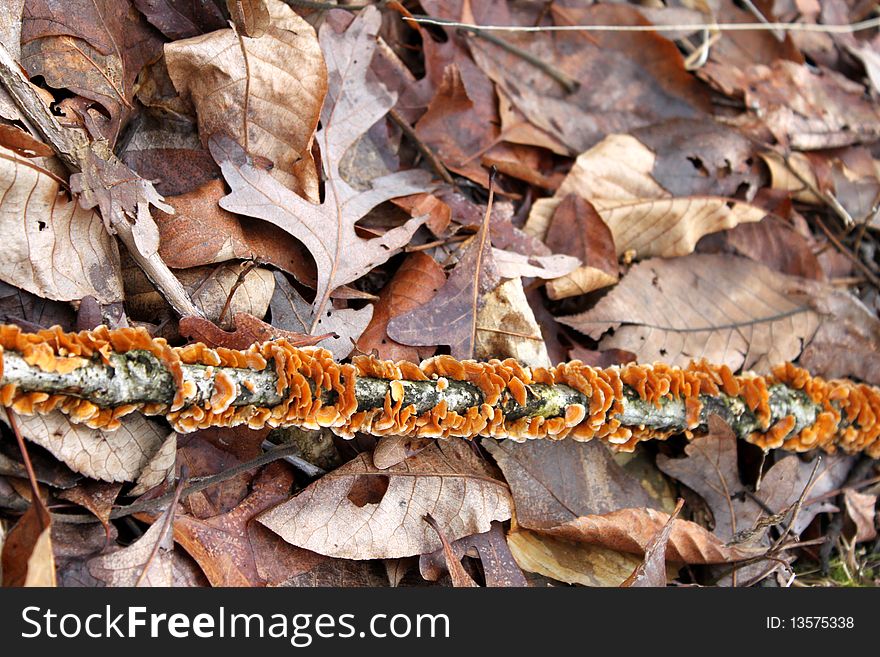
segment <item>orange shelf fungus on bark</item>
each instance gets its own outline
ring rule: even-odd
[[[369,356],[356,356],[350,364],[336,363],[328,350],[294,347],[283,340],[265,342],[241,351],[195,344],[175,348],[137,328],[66,333],[57,328],[27,334],[14,326],[0,326],[0,376],[7,376],[6,359],[14,353],[34,370],[62,378],[98,364],[111,368],[115,357],[140,352],[150,355],[170,384],[166,397],[123,401],[107,406],[65,390],[22,389],[13,378],[3,378],[0,402],[23,414],[45,413],[57,409],[93,428],[117,429],[125,415],[135,411],[165,416],[177,431],[188,432],[212,426],[246,425],[252,428],[296,425],[311,429],[329,427],[344,437],[359,431],[380,435],[409,435],[435,438],[483,436],[518,440],[545,439],[603,440],[619,450],[633,450],[639,442],[683,432],[690,437],[722,399],[737,404],[752,422],[742,437],[763,448],[845,450],[880,457],[880,389],[847,380],[827,381],[789,363],[776,367],[770,376],[735,375],[727,366],[698,361],[683,369],[660,363],[649,366],[636,364],[600,369],[574,361],[551,367],[528,368],[514,360],[460,361],[443,354],[420,363],[382,361]],[[778,387],[783,386],[810,407],[809,422],[779,404]],[[358,398],[358,384],[374,381],[376,394],[369,404]],[[677,422],[662,424],[638,418],[665,413],[673,408]],[[267,390],[274,402],[256,402]],[[262,384],[254,383],[257,373],[265,377]]]

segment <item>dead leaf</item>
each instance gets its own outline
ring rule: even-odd
[[[226,134],[252,155],[266,158],[275,165],[270,175],[282,185],[312,201],[318,201],[318,174],[311,153],[311,146],[327,87],[327,72],[314,29],[280,0],[233,0],[230,4],[239,34],[231,29],[222,30],[165,45],[165,57],[169,74],[180,95],[191,98],[197,112],[202,143],[206,145],[213,134]],[[267,13],[259,19],[253,10],[261,8]],[[266,32],[259,38],[248,30],[259,32],[261,27]]]
[[[164,442],[167,432],[159,423],[148,419],[139,414],[131,414],[117,431],[102,431],[71,423],[66,415],[57,411],[43,416],[19,416],[17,420],[24,437],[46,449],[73,470],[92,478],[111,482],[134,481]],[[0,419],[6,422],[5,412],[0,412]]]
[[[213,2],[193,2],[189,0],[133,0],[134,4],[150,23],[171,40],[184,39],[227,27],[226,23],[218,6]]]
[[[128,493],[133,496],[141,495],[166,482],[170,482],[171,477],[175,471],[177,448],[177,436],[176,432],[171,432],[153,456],[139,474],[135,485]]]
[[[640,259],[654,256],[669,257],[686,255],[692,252],[698,240],[704,235],[733,227],[741,223],[759,221],[767,214],[764,210],[753,205],[724,197],[704,195],[674,196],[660,185],[653,175],[658,156],[632,135],[614,134],[580,155],[553,198],[537,200],[531,210],[526,230],[537,237],[545,236],[552,213],[568,194],[575,193],[590,202],[611,231],[618,256],[633,250]]]
[[[579,258],[582,264],[578,269],[561,279],[548,282],[547,293],[550,298],[559,299],[586,293],[614,284],[618,279],[618,266],[614,239],[611,231],[590,203],[577,194],[572,193],[565,196],[555,209],[544,239],[548,247],[556,253],[563,253]]]
[[[499,277],[493,261],[486,221],[461,254],[459,260],[445,283],[430,301],[409,312],[393,318],[389,321],[387,329],[389,337],[401,343],[414,346],[435,346],[441,344],[449,345],[453,356],[460,359],[472,358],[476,347],[477,315],[484,301],[484,295],[496,287]]]
[[[853,539],[855,543],[871,541],[877,537],[877,531],[875,519],[876,514],[875,510],[877,503],[877,494],[861,493],[852,488],[844,488],[844,496],[847,514],[855,525],[856,531]]]
[[[221,329],[211,322],[202,318],[194,317],[185,317],[180,320],[180,334],[194,341],[202,342],[211,347],[221,347],[242,350],[254,344],[284,337],[292,346],[311,346],[321,341],[321,336],[312,336],[283,330],[272,326],[246,313],[236,313],[233,318],[235,331],[230,333]]]
[[[374,466],[380,470],[384,470],[398,464],[422,451],[435,443],[434,439],[405,436],[385,436],[380,438],[373,453],[372,458]]]
[[[91,481],[86,481],[79,485],[59,493],[59,497],[79,505],[91,512],[101,523],[105,530],[109,532],[109,525],[110,515],[117,497],[122,487],[122,483],[110,483]]]
[[[598,515],[582,516],[561,525],[541,530],[543,534],[575,542],[582,542],[632,554],[643,555],[652,538],[660,531],[669,519],[669,514],[648,508],[629,508]],[[763,549],[726,545],[713,534],[695,523],[683,520],[674,520],[667,545],[667,560],[675,563],[706,564],[734,562],[762,554]]]
[[[464,568],[461,562],[461,557],[456,555],[451,544],[443,533],[436,520],[428,513],[424,519],[431,527],[435,531],[441,542],[446,567],[451,579],[453,587],[462,588],[478,588],[478,584],[473,579]]]
[[[50,514],[43,501],[38,497],[34,497],[29,507],[10,530],[2,543],[2,567],[3,587],[34,586],[45,587],[56,585],[55,566],[51,537],[52,526]]]
[[[573,273],[580,265],[580,261],[575,257],[562,254],[542,255],[526,255],[501,249],[493,248],[493,258],[499,275],[503,278],[515,278],[524,277],[529,278],[556,279]]]
[[[0,229],[7,238],[4,242],[4,257],[0,266],[0,276],[9,283],[43,297],[56,300],[77,300],[90,294],[104,304],[121,300],[122,296],[119,256],[115,243],[105,231],[100,218],[94,211],[84,210],[62,190],[63,181],[46,169],[6,148],[0,147]]]
[[[648,260],[635,265],[615,288],[589,311],[558,320],[598,340],[606,330],[615,329],[614,335],[601,339],[601,349],[618,348],[633,352],[641,363],[661,361],[685,367],[692,359],[705,358],[717,364],[726,364],[734,370],[741,368],[767,371],[772,365],[797,358],[804,342],[811,340],[819,325],[819,316],[812,309],[789,296],[789,289],[798,280],[788,278],[752,261],[734,256],[693,254],[682,258]]]
[[[381,587],[388,586],[388,579],[381,563],[374,561],[355,561],[339,559],[325,559],[315,567],[305,572],[297,574],[282,582],[279,586],[286,587],[310,588],[325,587],[342,587],[346,588],[361,587]]]
[[[26,0],[22,18],[21,63],[31,78],[40,74],[54,89],[67,89],[80,96],[100,104],[107,114],[86,108],[83,118],[93,137],[106,139],[113,145],[134,108],[133,91],[138,74],[144,65],[157,58],[161,51],[161,42],[129,0],[73,0],[62,5],[44,0]]]
[[[48,300],[0,281],[0,322],[16,324],[30,330],[38,328],[48,328],[54,325],[59,325],[68,330],[74,326],[75,320],[75,314],[69,304]]]
[[[132,587],[136,586],[159,587],[171,587],[174,582],[173,540],[171,526],[167,516],[175,514],[175,507],[172,505],[156,519],[145,533],[136,541],[127,547],[97,556],[87,562],[88,573],[108,587]]]
[[[518,565],[524,570],[542,575],[565,583],[596,587],[618,587],[640,562],[638,557],[595,545],[581,544],[541,534],[533,531],[519,529],[508,533],[507,540],[511,551]]]
[[[682,58],[674,44],[659,34],[643,33],[637,35],[565,32],[524,34],[503,34],[504,40],[548,62],[580,85],[573,93],[528,62],[484,40],[475,38],[469,42],[475,61],[532,123],[575,152],[580,152],[592,146],[605,134],[620,132],[672,118],[696,119],[708,106],[706,93],[684,68]],[[635,8],[617,4],[575,8],[552,6],[552,14],[559,24],[647,24]]]
[[[166,264],[174,268],[186,268],[238,259],[254,259],[277,266],[291,274],[304,284],[314,284],[315,278],[314,266],[307,252],[300,242],[276,226],[266,222],[244,217],[239,217],[219,207],[218,202],[227,193],[221,180],[212,180],[190,192],[166,199],[174,211],[174,215],[159,211],[154,215],[162,238],[159,252]]]
[[[374,466],[369,453],[363,453],[347,464],[315,481],[293,498],[261,515],[259,521],[290,543],[329,556],[353,559],[395,558],[433,551],[442,547],[436,534],[423,520],[424,513],[431,513],[450,540],[489,530],[492,520],[504,521],[510,517],[510,498],[505,484],[493,478],[485,463],[479,460],[464,441],[451,441],[435,445],[391,468],[380,470]]]
[[[348,308],[327,308],[320,317],[314,315],[315,307],[305,301],[299,293],[281,273],[275,272],[276,285],[270,304],[273,325],[299,335],[310,335],[322,338],[313,342],[316,346],[330,350],[336,359],[341,360],[349,356],[354,348],[356,340],[361,336],[371,320],[374,310],[374,305],[368,305],[360,309]]]
[[[226,0],[226,5],[236,29],[244,36],[255,38],[261,37],[270,26],[270,15],[264,0]]]
[[[476,337],[474,356],[481,359],[500,358],[514,358],[529,366],[550,366],[550,359],[541,332],[523,289],[522,280],[518,277],[503,282],[493,290],[483,296],[483,302],[477,313],[476,322]]]
[[[222,514],[203,519],[187,515],[177,515],[174,522],[174,538],[199,564],[212,586],[250,586],[277,585],[326,561],[326,557],[290,545],[254,522],[254,518],[265,510],[288,499],[293,480],[291,468],[279,463],[273,463],[254,479],[253,492],[234,508]]]
[[[509,548],[501,523],[493,522],[490,531],[458,539],[451,546],[451,557],[459,562],[463,555],[475,558],[479,558],[487,587],[524,587],[528,584]],[[445,545],[442,551],[422,555],[419,559],[419,569],[423,578],[430,581],[438,581],[447,570],[446,565],[450,557],[446,555],[447,549]]]
[[[421,252],[416,252],[407,256],[395,274],[380,293],[379,300],[374,306],[373,315],[367,327],[358,339],[357,348],[364,353],[376,352],[379,358],[391,360],[406,360],[418,362],[434,354],[435,349],[431,347],[411,347],[395,341],[387,334],[387,327],[390,320],[429,302],[446,281],[446,277],[441,266],[431,257]]]
[[[635,478],[625,472],[614,460],[608,448],[599,442],[552,441],[532,441],[521,443],[483,439],[482,444],[496,460],[510,486],[516,510],[517,523],[525,528],[540,530],[555,527],[583,516],[612,512],[624,507],[656,506],[656,504]],[[633,571],[631,567],[623,577]]]
[[[360,12],[344,34],[336,34],[330,26],[322,27],[320,40],[330,62],[328,99],[322,110],[322,126],[316,135],[327,182],[324,202],[317,206],[290,192],[253,163],[241,146],[228,137],[215,135],[211,141],[211,150],[232,190],[220,205],[230,211],[266,220],[286,230],[305,244],[317,263],[318,277],[314,316],[310,332],[315,332],[317,319],[322,316],[333,289],[356,279],[394,255],[410,238],[420,224],[421,220],[411,220],[378,238],[364,239],[357,235],[354,224],[378,204],[391,198],[424,191],[428,188],[426,172],[413,171],[401,172],[374,179],[370,189],[359,192],[343,180],[339,172],[340,160],[349,147],[394,105],[395,97],[378,82],[367,77],[369,62],[373,53],[380,17],[378,10],[370,7]]]
[[[644,560],[620,586],[624,587],[665,587],[667,583],[666,548],[673,525],[682,508],[684,501],[680,499],[675,510],[661,530],[650,542],[646,549]]]

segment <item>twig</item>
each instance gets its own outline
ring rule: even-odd
[[[438,157],[428,145],[424,143],[410,124],[396,110],[392,108],[388,114],[393,121],[413,143],[435,172],[448,184],[455,186],[455,181],[449,171]]]
[[[227,296],[225,303],[219,315],[216,323],[218,326],[222,324],[226,314],[228,311],[233,297],[238,288],[243,284],[247,275],[258,266],[258,261],[251,261],[244,266],[239,273]]]
[[[171,529],[177,506],[189,474],[188,468],[184,465],[181,469],[181,476],[174,491],[174,495],[170,504],[164,516],[160,530],[160,534],[153,547],[150,554],[145,562],[142,570],[135,583],[135,587],[141,586],[148,572],[153,561],[157,556],[164,539]]]
[[[826,236],[842,255],[843,255],[859,268],[872,285],[880,289],[880,280],[863,261],[850,251],[832,232],[818,217],[815,217],[815,222]]]
[[[529,52],[504,40],[477,26],[455,25],[459,28],[471,33],[475,36],[495,45],[524,60],[556,81],[570,94],[576,92],[580,87],[580,83],[559,69]]]
[[[0,43],[0,82],[7,90],[19,109],[38,130],[47,143],[55,150],[61,160],[71,172],[78,173],[84,169],[83,163],[91,150],[88,138],[83,131],[62,126],[2,43]],[[114,226],[120,239],[151,282],[156,286],[176,312],[181,315],[203,316],[202,312],[194,305],[182,285],[157,253],[145,256],[138,250],[131,226],[121,209],[116,208],[119,216],[103,218]]]
[[[819,24],[797,23],[693,23],[662,25],[563,25],[541,26],[479,25],[431,17],[426,15],[414,15],[403,20],[424,25],[435,25],[443,27],[498,32],[666,32],[697,31],[707,29],[725,32],[750,31],[815,32],[837,34],[848,34],[880,27],[880,17],[849,24]]]

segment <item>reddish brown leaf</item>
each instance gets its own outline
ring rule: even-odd
[[[295,346],[311,346],[321,341],[326,336],[314,336],[288,331],[274,327],[246,313],[236,313],[233,319],[235,326],[235,331],[231,333],[225,331],[208,320],[196,317],[185,317],[180,320],[180,332],[183,336],[206,344],[213,347],[221,346],[232,349],[245,349],[253,344],[283,337]]]
[[[365,353],[377,352],[379,358],[393,360],[407,360],[417,362],[432,355],[435,350],[430,347],[410,347],[395,341],[386,332],[390,320],[429,302],[447,280],[443,269],[429,256],[419,251],[408,256],[380,294],[379,301],[375,304],[372,320],[358,340],[357,345],[359,350]]]
[[[192,37],[226,27],[226,23],[218,6],[213,1],[173,0],[133,0],[135,6],[146,17],[148,21],[168,38],[174,40]]]
[[[117,497],[122,487],[121,483],[108,483],[93,481],[87,481],[73,488],[60,492],[59,497],[66,499],[87,509],[97,517],[109,535],[109,517]]]
[[[237,216],[219,207],[218,202],[227,193],[221,180],[212,180],[191,192],[165,199],[175,213],[156,212],[155,217],[161,237],[159,254],[170,267],[185,268],[237,259],[255,259],[278,266],[306,285],[314,285],[315,279],[314,264],[302,244],[287,233],[270,223]]]
[[[258,38],[265,34],[270,24],[270,15],[264,0],[226,0],[226,4],[232,20],[239,33],[247,37]]]
[[[435,519],[430,514],[426,514],[425,520],[437,534],[442,544],[442,553],[444,557],[446,569],[449,572],[453,587],[462,588],[476,588],[478,585],[462,566],[461,557],[455,554],[453,548]]]
[[[102,137],[114,143],[133,109],[133,90],[137,76],[143,66],[161,55],[161,41],[131,4],[131,0],[73,0],[61,4],[44,0],[26,0],[22,21],[22,44],[21,63],[30,76],[42,75],[49,85],[57,89],[66,89],[102,105],[108,115],[108,120],[99,112],[90,112],[84,118],[94,137]]]
[[[30,506],[9,531],[2,546],[2,564],[3,586],[55,586],[55,567],[51,539],[51,517],[42,499],[38,496],[34,495]]]
[[[675,510],[661,530],[651,540],[646,548],[644,560],[620,586],[624,587],[665,587],[667,582],[666,551],[673,524],[683,507],[684,501],[680,499],[677,504]]]

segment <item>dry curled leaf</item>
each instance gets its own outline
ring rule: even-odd
[[[487,587],[527,587],[527,581],[510,551],[502,524],[494,521],[489,531],[459,539],[451,544],[451,557],[459,562],[462,556],[466,555],[473,558],[479,558]],[[430,581],[436,581],[448,570],[446,566],[450,559],[445,544],[443,550],[423,555],[419,558],[419,569],[422,577]]]
[[[680,499],[675,510],[661,530],[654,537],[647,546],[644,560],[620,586],[624,587],[665,587],[667,582],[666,548],[673,525],[682,508],[684,502]]]
[[[632,135],[614,134],[580,155],[553,198],[538,200],[532,207],[526,229],[539,238],[546,234],[551,215],[568,194],[575,193],[590,202],[611,231],[618,256],[630,250],[643,258],[654,256],[669,257],[690,254],[703,235],[734,227],[740,223],[760,221],[767,213],[754,205],[720,196],[698,195],[676,196],[659,184],[653,176],[657,155]]]
[[[412,219],[374,239],[364,239],[355,232],[354,224],[377,205],[394,197],[425,191],[429,186],[426,171],[403,171],[372,180],[370,189],[359,191],[347,184],[339,172],[339,164],[346,151],[395,104],[395,96],[367,74],[381,17],[373,6],[361,11],[344,34],[337,34],[329,24],[321,27],[320,42],[327,55],[329,82],[328,98],[321,113],[321,128],[314,137],[320,149],[326,182],[324,202],[319,205],[306,201],[284,187],[256,165],[241,146],[229,137],[215,135],[211,140],[211,151],[232,191],[219,204],[227,210],[268,221],[285,230],[305,244],[318,266],[318,280],[314,306],[316,319],[322,315],[333,290],[360,277],[392,256],[409,241],[423,220]],[[309,333],[316,329],[314,319]]]
[[[395,558],[431,552],[441,547],[440,539],[424,520],[425,513],[430,513],[450,540],[454,541],[466,535],[488,531],[493,520],[503,521],[510,517],[510,499],[506,484],[491,477],[490,470],[463,441],[450,441],[432,446],[400,464],[384,470],[376,468],[369,453],[365,453],[314,482],[296,496],[261,515],[259,521],[291,544],[330,556],[351,559]]]
[[[864,542],[874,540],[877,536],[876,514],[877,494],[861,493],[852,488],[847,488],[843,490],[847,514],[853,522],[856,528],[854,542]]]
[[[281,338],[286,340],[293,346],[312,346],[321,341],[322,336],[314,336],[283,330],[266,323],[253,316],[246,313],[236,313],[233,318],[235,328],[234,332],[226,332],[210,321],[197,317],[187,317],[180,319],[179,330],[182,335],[195,341],[204,343],[211,347],[222,347],[233,349],[243,350],[253,344]]]
[[[122,297],[119,255],[114,241],[105,231],[100,218],[94,211],[85,210],[62,190],[62,181],[48,170],[8,149],[0,147],[0,229],[4,236],[4,255],[0,264],[0,278],[11,284],[43,297],[56,300],[77,300],[90,294],[103,303],[119,301]]]
[[[270,0],[264,4],[261,0],[232,1],[228,4],[240,6],[251,17],[251,10],[259,6],[268,11],[265,17],[265,34],[260,38],[241,30],[239,10],[231,12],[240,34],[231,29],[222,30],[165,45],[165,57],[169,74],[178,91],[195,104],[203,145],[215,134],[224,133],[240,144],[251,155],[269,159],[274,165],[270,175],[283,186],[313,201],[318,201],[318,174],[311,153],[311,145],[327,86],[327,72],[314,29],[280,0]]]
[[[92,478],[111,482],[134,481],[164,442],[168,431],[159,424],[138,414],[131,414],[117,431],[106,431],[91,429],[85,426],[71,423],[68,417],[57,411],[47,415],[21,416],[17,418],[23,436],[46,449],[73,470]],[[0,412],[0,419],[6,421],[5,412]]]
[[[436,521],[430,514],[426,514],[425,520],[437,534],[442,544],[442,552],[447,570],[450,576],[453,587],[462,588],[477,588],[478,585],[462,565],[460,556],[455,553],[452,546],[446,537]]]
[[[768,370],[772,365],[797,358],[803,344],[811,339],[819,325],[819,315],[807,305],[788,295],[794,281],[752,261],[734,256],[693,254],[682,258],[648,260],[635,265],[614,289],[590,310],[577,315],[562,317],[558,320],[598,340],[610,328],[615,334],[601,339],[601,349],[617,348],[632,351],[642,363],[661,361],[685,367],[692,359],[702,358],[737,369]]]
[[[236,29],[244,36],[255,38],[263,36],[270,25],[270,15],[264,0],[226,0],[226,5]]]
[[[209,2],[186,0],[133,0],[134,4],[152,25],[170,39],[183,39],[226,27],[226,23],[219,7],[213,1]]]
[[[0,548],[2,548],[2,563],[1,568],[3,587],[33,586],[45,587],[56,585],[55,564],[51,536],[52,528],[51,515],[40,496],[33,496],[30,506],[9,531],[4,541],[0,535]]]

